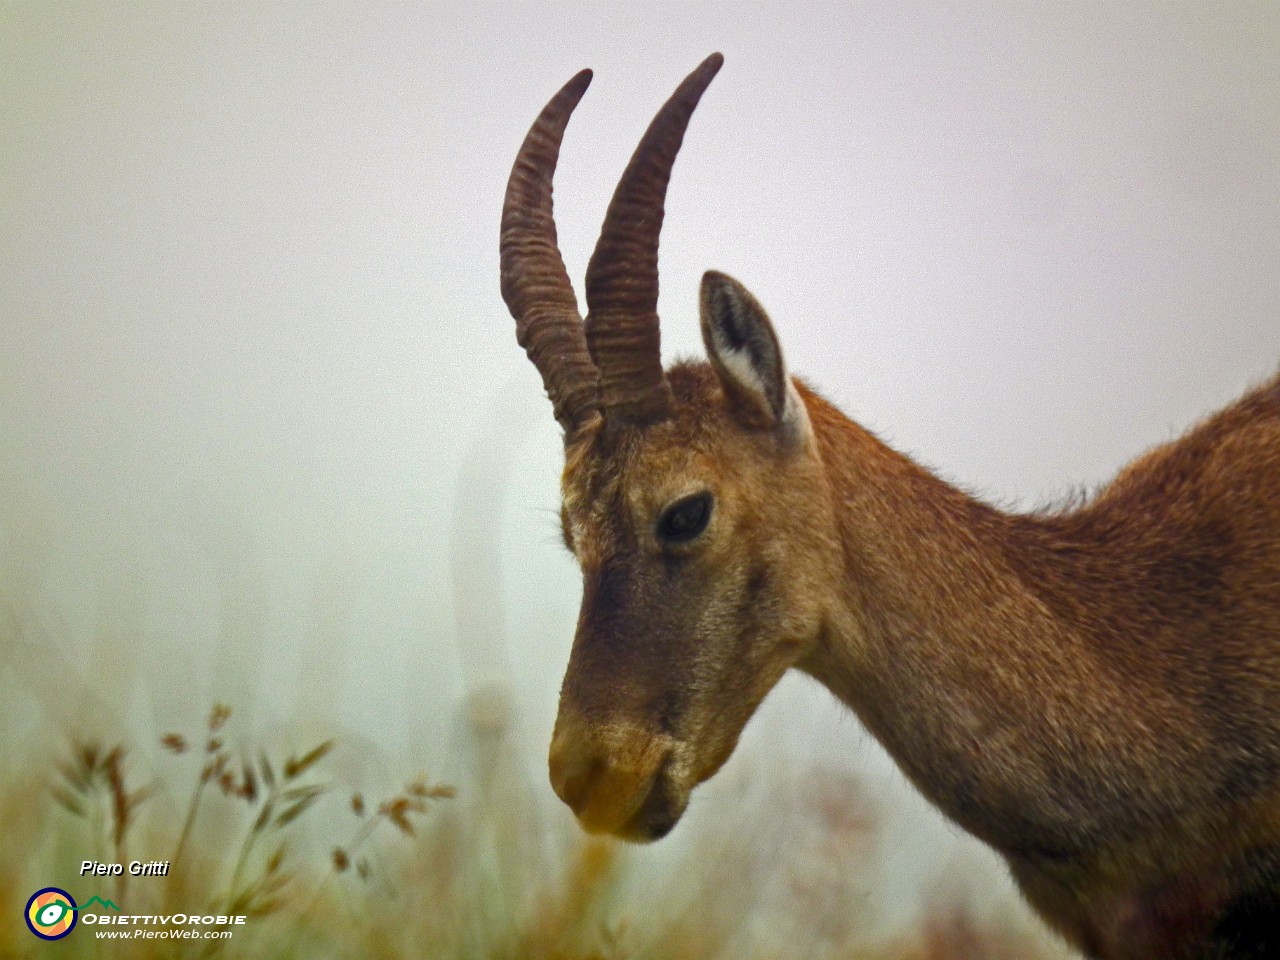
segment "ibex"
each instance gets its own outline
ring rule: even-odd
[[[789,667],[811,674],[848,705],[931,803],[1003,856],[1027,901],[1070,942],[1093,958],[1280,957],[1280,488],[1280,378],[1252,391],[1181,438],[1144,454],[1087,503],[1057,512],[1008,514],[958,490],[878,440],[788,373],[774,328],[759,302],[737,281],[714,271],[703,276],[699,314],[708,363],[680,362],[664,372],[659,353],[657,250],[668,178],[690,116],[723,59],[714,54],[687,77],[653,120],[618,184],[588,267],[584,321],[557,247],[551,184],[564,129],[592,75],[580,72],[542,110],[519,151],[507,188],[501,226],[501,287],[523,345],[540,373],[564,436],[562,535],[584,574],[584,594],[550,750],[551,784],[587,830],[643,841],[667,835],[686,809],[692,789],[724,765],[753,711]]]

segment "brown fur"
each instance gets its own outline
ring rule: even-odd
[[[1247,956],[1280,905],[1280,381],[1275,381],[1131,465],[1093,501],[1064,514],[1009,515],[975,500],[885,446],[801,383],[795,386],[808,417],[798,444],[761,425],[717,368],[680,365],[667,374],[677,401],[674,418],[642,430],[589,430],[569,446],[563,483],[565,534],[584,570],[584,600],[552,749],[553,781],[589,827],[643,840],[663,835],[683,811],[690,790],[725,762],[749,716],[788,667],[818,678],[856,712],[922,792],[950,817],[1003,854],[1030,902],[1061,932],[1092,956],[1118,958]],[[673,549],[655,542],[653,526],[665,505],[701,488],[715,494],[715,521],[698,541]]]
[[[667,183],[689,116],[723,60],[714,53],[689,75],[655,117],[615,191],[588,273],[586,319],[582,320],[556,245],[550,187],[562,133],[591,76],[579,73],[543,108],[517,156],[504,205],[501,247],[504,296],[566,432],[562,528],[584,574],[584,596],[549,758],[552,784],[587,829],[644,841],[661,837],[679,821],[693,789],[725,763],[753,711],[788,668],[809,672],[852,708],[922,792],[953,820],[1003,854],[1026,897],[1051,924],[1092,956],[1114,960],[1213,960],[1280,955],[1280,705],[1280,380],[1257,390],[1176,441],[1139,458],[1092,502],[1057,514],[1009,515],[977,501],[896,453],[788,375],[773,325],[750,291],[722,273],[703,276],[701,329],[710,363],[661,371],[657,314],[657,247]]]

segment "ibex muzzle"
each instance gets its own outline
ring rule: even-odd
[[[756,707],[789,667],[811,673],[856,712],[916,786],[948,816],[1003,854],[1026,897],[1050,923],[1090,956],[1129,960],[1280,956],[1280,650],[1280,380],[1270,382],[1176,441],[1145,454],[1090,502],[1064,513],[1006,514],[951,486],[889,448],[788,374],[774,328],[758,301],[735,280],[714,272],[703,279],[699,316],[709,363],[662,368],[659,352],[657,251],[666,184],[690,114],[722,61],[717,54],[696,68],[657,115],[618,184],[588,271],[584,321],[557,250],[550,186],[562,134],[591,76],[579,73],[543,110],[520,150],[508,188],[501,235],[503,293],[564,430],[562,533],[583,571],[584,595],[549,758],[553,786],[587,829],[644,841],[665,835],[685,811],[691,790],[723,765]]]

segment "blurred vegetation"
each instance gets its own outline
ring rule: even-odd
[[[233,736],[234,712],[218,704],[195,730],[160,733],[156,769],[143,770],[126,743],[69,742],[55,761],[29,764],[25,781],[4,783],[0,802],[0,898],[12,917],[39,886],[61,885],[82,903],[93,895],[113,899],[126,914],[245,914],[250,919],[225,940],[103,940],[84,922],[56,945],[37,940],[19,923],[0,924],[0,956],[91,958],[440,958],[444,960],[776,960],[799,957],[844,960],[1034,960],[1066,954],[1022,919],[974,914],[959,896],[940,897],[917,930],[891,932],[877,913],[877,816],[852,777],[815,769],[798,795],[771,812],[762,830],[707,829],[683,867],[647,891],[628,866],[635,850],[575,833],[559,837],[539,823],[538,804],[501,748],[509,711],[491,699],[471,705],[465,742],[473,783],[444,784],[420,775],[389,796],[373,798],[354,785],[338,783],[327,767],[343,746],[332,739],[284,757]],[[166,877],[79,877],[79,863],[86,858],[112,863],[169,859]]]

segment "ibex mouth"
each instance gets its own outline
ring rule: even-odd
[[[687,806],[689,797],[688,791],[679,789],[669,771],[671,762],[669,757],[657,773],[646,795],[635,812],[615,834],[621,839],[641,843],[657,841],[668,835],[681,818]]]
[[[688,803],[688,791],[675,774],[674,747],[668,738],[644,735],[626,728],[610,747],[604,747],[592,736],[583,736],[567,721],[553,740],[550,761],[551,782],[557,794],[573,811],[583,828],[590,833],[607,834],[634,842],[649,842],[665,836],[676,825]]]

